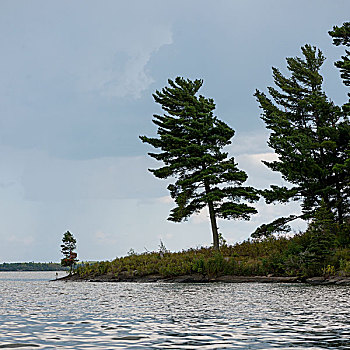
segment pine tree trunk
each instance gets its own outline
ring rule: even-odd
[[[210,200],[208,203],[210,219],[211,223],[213,238],[213,246],[215,250],[219,250],[219,239],[218,230],[216,222],[216,218],[213,204]]]
[[[212,201],[208,201],[208,205],[210,218],[212,230],[213,238],[213,246],[215,250],[219,250],[219,239],[218,230],[217,226],[215,213],[214,206]],[[206,180],[205,182],[205,188],[206,194],[209,194],[210,192],[210,187],[208,182]]]

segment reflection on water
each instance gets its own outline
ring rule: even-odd
[[[54,272],[32,272],[20,273],[0,272],[0,348],[75,349],[264,349],[276,348],[350,349],[350,299],[349,286],[317,286],[277,284],[166,284],[100,283],[70,283],[48,280],[56,277]]]

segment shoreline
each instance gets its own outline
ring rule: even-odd
[[[74,274],[59,278],[51,281],[82,282],[124,282],[147,283],[226,283],[304,283],[312,285],[331,285],[350,286],[350,277],[333,276],[327,277],[318,277],[302,278],[294,276],[290,277],[280,276],[235,276],[227,275],[215,277],[212,278],[198,274],[167,277],[160,275],[133,276],[121,275],[117,276],[109,275],[101,275],[93,277],[84,278]]]

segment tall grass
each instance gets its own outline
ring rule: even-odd
[[[91,264],[83,264],[77,267],[76,274],[84,278],[92,278],[97,276],[106,275],[112,277],[130,277],[156,275],[164,277],[172,277],[184,275],[198,274],[212,278],[224,275],[249,276],[263,276],[267,275],[284,276],[316,276],[328,273],[335,273],[341,275],[350,275],[350,246],[337,244],[321,260],[310,250],[313,240],[312,233],[307,231],[303,233],[299,233],[292,237],[272,237],[262,240],[249,240],[233,245],[223,245],[219,252],[211,248],[205,247],[178,252],[169,252],[163,248],[158,252],[149,252],[137,254],[133,251],[127,256],[108,261],[104,261]]]

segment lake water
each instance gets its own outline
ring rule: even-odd
[[[291,349],[350,349],[350,287],[340,286],[311,286],[299,284],[218,284],[175,284],[97,283],[48,281],[56,277],[54,272],[0,272],[0,348],[71,349]]]

